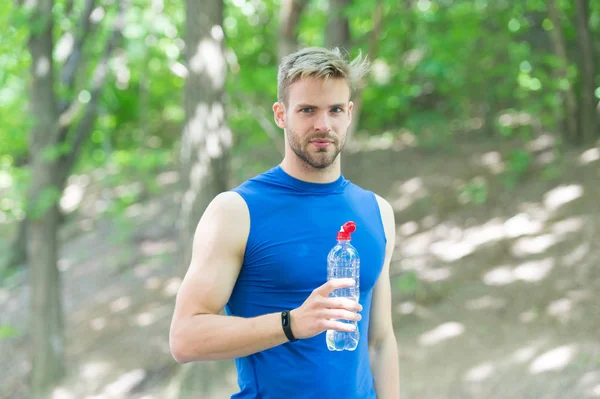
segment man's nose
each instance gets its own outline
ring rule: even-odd
[[[317,115],[314,123],[314,127],[315,131],[325,132],[329,132],[331,130],[331,126],[329,118],[327,114],[325,113],[319,113],[321,114]]]

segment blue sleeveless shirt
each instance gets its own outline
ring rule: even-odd
[[[360,258],[360,302],[363,307],[362,318],[358,323],[360,336],[358,348],[354,351],[331,352],[327,348],[324,332],[314,337],[286,343],[252,355],[235,359],[240,391],[231,397],[238,399],[325,399],[333,398],[356,399],[376,399],[368,349],[369,315],[373,288],[381,272],[385,256],[386,239],[377,201],[373,193],[357,186],[341,176],[332,183],[310,183],[299,180],[287,174],[279,165],[233,189],[246,201],[250,216],[250,229],[241,271],[225,309],[227,315],[253,317],[300,307],[314,289],[327,282],[327,255],[336,242],[336,234],[346,221],[355,221],[358,229],[353,233],[351,243],[358,250]]]

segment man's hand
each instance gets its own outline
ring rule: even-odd
[[[361,315],[357,313],[361,311],[362,307],[357,301],[347,298],[329,298],[328,296],[333,290],[352,286],[356,283],[353,279],[343,278],[339,279],[332,279],[314,290],[311,294],[299,308],[295,309],[290,312],[291,320],[291,328],[294,335],[297,339],[309,338],[321,333],[326,330],[334,330],[348,332],[352,332],[356,330],[353,324],[336,321],[340,319],[354,321],[360,321]]]

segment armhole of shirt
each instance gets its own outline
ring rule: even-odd
[[[370,192],[370,194],[374,200],[374,204],[376,208],[376,213],[378,216],[379,222],[379,226],[381,227],[384,239],[385,249],[387,253],[387,247],[388,241],[385,224],[383,220],[383,219],[380,207],[379,202],[375,193],[374,192]]]

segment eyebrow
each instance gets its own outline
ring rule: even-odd
[[[297,109],[308,108],[319,108],[318,106],[309,104],[300,104],[296,106]],[[348,105],[344,103],[337,103],[339,104],[335,104],[325,107],[328,108],[334,108],[338,107],[340,108],[344,108]]]

